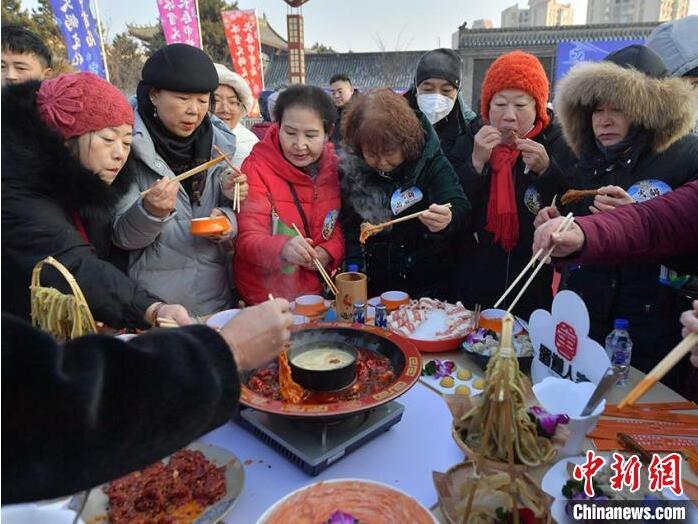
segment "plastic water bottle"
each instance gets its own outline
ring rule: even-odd
[[[616,319],[614,323],[614,329],[607,337],[605,341],[605,348],[614,370],[622,372],[619,376],[617,383],[618,386],[625,386],[628,378],[632,349],[633,345],[629,335],[628,328],[629,322],[625,319]]]

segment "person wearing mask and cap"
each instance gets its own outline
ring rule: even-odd
[[[462,70],[463,66],[462,59],[455,50],[442,48],[427,52],[421,57],[416,70],[414,85],[404,94],[412,108],[421,112],[434,128],[446,156],[454,167],[455,151],[464,148],[468,136],[473,137],[469,127],[476,119],[476,115],[467,105],[461,95]]]
[[[219,155],[215,146],[231,157],[235,150],[235,137],[225,124],[209,113],[213,103],[213,93],[220,82],[212,60],[200,49],[184,44],[171,44],[157,51],[145,62],[134,105],[135,115],[132,152],[124,169],[132,170],[133,182],[127,194],[121,201],[113,227],[113,240],[118,247],[130,251],[129,275],[165,300],[182,304],[195,316],[207,315],[231,307],[233,299],[227,260],[232,249],[232,240],[237,231],[236,218],[230,206],[236,181],[240,183],[240,198],[245,199],[248,189],[246,177],[232,175],[224,161],[179,183],[174,177]],[[191,223],[194,218],[226,217],[231,227],[220,234],[200,237],[191,234]]]
[[[698,98],[689,84],[680,78],[670,78],[660,57],[647,46],[632,45],[609,54],[603,61],[576,65],[558,85],[555,101],[555,108],[567,141],[580,161],[570,174],[573,189],[597,191],[595,196],[586,197],[566,207],[543,209],[536,221],[537,225],[570,210],[577,216],[607,212],[620,206],[644,201],[669,192],[698,177],[698,136],[691,134],[698,105]],[[590,338],[601,342],[612,329],[615,318],[628,318],[630,335],[634,344],[631,364],[646,373],[679,341],[674,319],[690,307],[690,301],[659,281],[660,265],[655,261],[647,261],[603,266],[588,264],[568,269],[564,285],[584,298],[590,314]],[[678,366],[663,379],[664,383],[678,389],[683,381]],[[698,263],[693,262],[694,269],[686,268],[686,273],[698,273]]]
[[[473,208],[473,229],[463,234],[454,276],[454,297],[472,309],[477,302],[484,308],[491,307],[530,260],[534,230],[533,223],[538,211],[564,188],[564,173],[575,160],[548,108],[549,82],[542,64],[535,56],[521,51],[513,51],[496,59],[486,73],[481,92],[481,115],[485,123],[458,153],[462,156],[454,165]],[[547,307],[551,302],[552,269],[546,267],[537,277],[519,302],[514,312],[526,319],[534,309]]]
[[[184,325],[190,322],[187,312],[182,306],[163,304],[163,298],[130,279],[112,263],[114,252],[111,245],[111,223],[118,201],[129,186],[129,174],[122,170],[131,147],[134,114],[124,95],[115,87],[92,73],[65,74],[43,82],[33,81],[4,87],[2,93],[2,264],[2,310],[25,319],[30,319],[30,280],[35,264],[49,256],[54,257],[70,271],[84,294],[94,318],[114,328],[146,328],[156,324],[157,317],[172,319]],[[42,285],[68,292],[65,280],[56,270],[42,271]]]
[[[235,135],[236,143],[235,153],[232,162],[238,170],[251,151],[253,147],[259,140],[255,134],[244,126],[240,121],[253,109],[254,101],[252,91],[242,76],[230,70],[221,64],[215,64],[219,79],[219,85],[214,94],[215,104],[215,115],[223,121]]]
[[[654,29],[647,40],[646,45],[657,53],[662,59],[670,75],[676,77],[680,77],[691,83],[694,88],[698,90],[698,15],[693,15],[661,24]],[[698,120],[693,127],[693,134],[698,134]]]

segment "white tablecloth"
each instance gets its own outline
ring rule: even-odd
[[[443,471],[463,460],[463,455],[451,437],[451,416],[446,405],[439,396],[418,382],[411,390],[397,400],[405,406],[402,420],[392,428],[343,458],[316,477],[310,476],[243,428],[232,422],[204,436],[201,440],[230,450],[243,462],[253,460],[245,469],[245,485],[239,501],[231,513],[224,521],[229,524],[253,524],[269,506],[285,495],[298,488],[322,480],[338,478],[362,478],[380,481],[409,493],[429,508],[438,502],[432,481],[432,471]]]

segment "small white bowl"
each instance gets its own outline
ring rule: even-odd
[[[553,377],[548,377],[532,387],[533,391],[541,406],[551,414],[567,414],[570,420],[567,426],[571,434],[558,456],[565,457],[578,455],[583,451],[582,445],[587,434],[596,427],[598,420],[605,408],[606,403],[603,399],[591,415],[583,417],[580,415],[597,386],[593,383],[589,382],[574,383],[570,380]]]
[[[206,324],[210,327],[214,329],[219,330],[229,321],[239,314],[241,310],[239,309],[229,309],[217,313],[208,318]]]
[[[0,516],[3,524],[72,524],[75,517],[75,511],[67,509],[58,509],[54,507],[41,507],[32,503],[27,504],[20,504],[3,506],[0,512]],[[83,523],[82,518],[78,522]]]

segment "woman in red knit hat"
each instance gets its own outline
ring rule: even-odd
[[[477,303],[490,308],[530,259],[534,220],[538,211],[550,202],[563,186],[563,172],[574,163],[574,159],[548,109],[549,81],[541,64],[535,56],[521,51],[515,51],[499,57],[488,69],[482,86],[481,99],[481,114],[484,124],[471,140],[462,162],[458,163],[458,171],[466,193],[473,206],[473,230],[465,238],[460,253],[455,286],[457,297],[470,307]],[[534,309],[549,306],[552,297],[551,288],[552,270],[547,268],[537,277],[513,312],[527,318]]]
[[[170,318],[184,324],[191,322],[183,306],[165,304],[126,276],[122,271],[106,260],[110,250],[110,224],[116,202],[125,192],[125,180],[119,174],[129,154],[134,120],[133,112],[123,94],[115,87],[92,73],[65,74],[42,82],[29,82],[4,88],[2,94],[2,130],[3,136],[2,161],[2,294],[3,310],[25,318],[30,316],[29,281],[36,262],[52,255],[74,275],[96,319],[114,327],[148,327],[156,316]],[[42,280],[44,285],[64,289],[66,281],[56,272],[45,271]]]

